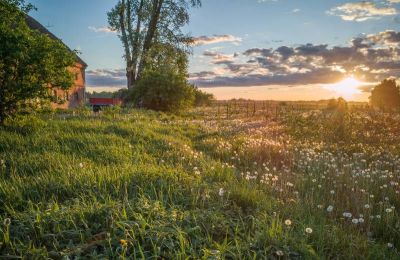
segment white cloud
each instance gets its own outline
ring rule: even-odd
[[[234,35],[214,35],[212,36],[201,36],[193,38],[194,44],[195,45],[205,45],[218,43],[225,42],[231,42],[234,44],[239,44],[242,40],[241,38],[233,36]]]
[[[116,33],[116,31],[109,29],[111,28],[105,27],[99,27],[89,26],[88,29],[97,33]]]
[[[366,21],[372,19],[379,19],[384,16],[391,16],[397,14],[397,10],[393,7],[377,6],[375,2],[363,1],[365,2],[351,3],[347,3],[336,7],[326,12],[329,14],[341,17],[344,21],[354,21],[361,22]],[[398,0],[388,0],[391,1],[400,1]]]

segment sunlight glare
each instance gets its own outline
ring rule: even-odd
[[[366,83],[361,82],[353,76],[349,76],[351,77],[346,78],[339,82],[338,83],[330,84],[327,87],[328,89],[333,91],[337,94],[344,97],[345,98],[350,98],[354,96],[356,94],[360,94],[361,92],[359,88],[361,86]]]

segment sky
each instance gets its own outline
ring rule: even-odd
[[[190,23],[182,30],[195,39],[189,67],[189,80],[203,90],[214,94],[219,99],[242,98],[284,100],[318,100],[342,96],[349,100],[367,101],[371,88],[385,78],[391,77],[400,78],[400,0],[359,1],[343,0],[203,0],[202,8],[190,9]],[[122,45],[116,32],[107,29],[107,12],[116,4],[117,0],[30,0],[39,9],[30,14],[73,49],[79,50],[81,58],[89,65],[87,69],[87,87],[88,91],[115,90],[125,87],[126,83]]]

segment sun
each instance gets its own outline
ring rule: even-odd
[[[361,86],[366,83],[361,82],[353,76],[350,76],[337,83],[327,85],[328,89],[333,91],[337,93],[336,94],[345,98],[350,98],[357,94],[360,94],[361,92],[359,88]]]

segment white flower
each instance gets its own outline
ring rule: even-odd
[[[276,250],[276,255],[279,256],[284,256],[284,255],[283,251],[279,250],[277,252]]]
[[[330,212],[329,213],[333,211],[334,207],[331,205],[329,205],[326,210],[328,211],[326,212]]]
[[[387,244],[388,248],[393,248],[395,246],[391,243],[389,243]]]
[[[392,211],[392,209],[391,208],[387,208],[385,211],[388,213],[391,213]]]
[[[354,224],[358,224],[359,222],[359,220],[357,219],[352,219],[352,223]]]
[[[364,224],[364,220],[361,216],[358,220],[358,222],[362,224],[363,222]]]
[[[332,190],[330,192],[332,195],[336,193],[334,192],[336,191]]]
[[[219,194],[218,192],[219,196],[223,197],[222,196],[225,194],[225,190],[222,188],[220,188],[219,190]]]
[[[79,167],[82,168],[84,167],[84,164],[83,163],[79,163]]]
[[[11,223],[11,219],[10,218],[6,218],[3,220],[3,224],[6,226],[9,226]]]
[[[285,222],[285,225],[290,226],[292,225],[292,221],[290,219],[286,219],[288,220],[285,220],[284,224]]]
[[[344,212],[343,215],[343,217],[351,218],[352,216],[352,214],[348,212]]]
[[[364,207],[365,209],[369,209],[370,207],[370,205],[369,204],[365,204]]]
[[[311,234],[313,232],[312,228],[309,228],[309,227],[305,229],[305,231],[307,234]]]

